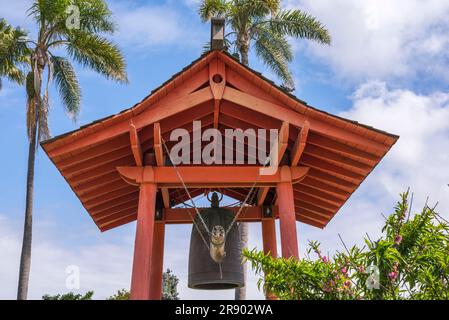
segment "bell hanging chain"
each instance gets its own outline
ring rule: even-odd
[[[226,231],[226,235],[228,235],[228,234],[237,220],[243,209],[246,205],[257,184],[260,179],[261,175],[259,170],[257,177],[253,184],[244,201],[241,205],[239,209],[231,223],[228,227]],[[261,167],[265,168],[269,162],[270,157],[269,156],[265,161],[263,166]],[[274,147],[270,150],[270,155],[271,157],[271,152],[273,151]],[[254,194],[251,198],[252,199],[254,198]]]
[[[184,188],[188,196],[190,201],[196,212],[204,228],[209,236],[210,236],[211,233],[201,214],[196,206],[188,189],[178,169],[178,168],[172,159],[169,151],[164,139],[161,137],[162,142],[164,146],[166,152],[169,158],[171,163],[174,168],[176,173]],[[195,221],[193,218],[193,223],[195,223]]]
[[[199,227],[195,221],[195,220],[190,210],[190,209],[194,207],[189,206],[191,207],[190,208],[186,208],[189,215],[195,228],[200,235],[205,246],[209,251],[210,249],[210,247]],[[181,196],[179,193],[178,189],[175,189],[178,195],[178,198],[181,198]]]
[[[206,224],[198,209],[195,204],[187,187],[177,167],[173,161],[171,157],[170,153],[164,139],[161,138],[163,144],[166,152],[167,153],[179,179],[181,182],[196,212],[199,217],[202,224],[209,236],[212,235]],[[238,211],[234,217],[232,221],[228,227],[225,232],[225,237],[227,236],[237,220],[243,210],[246,206],[251,195],[252,195],[255,188],[261,177],[260,169],[258,175],[246,197],[244,201],[241,205]],[[267,157],[262,167],[265,168],[269,162],[270,157]],[[274,145],[270,151],[270,156],[273,151]],[[254,195],[250,198],[254,199]],[[195,223],[194,218],[192,223]]]

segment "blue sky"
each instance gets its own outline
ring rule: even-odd
[[[297,223],[300,249],[303,256],[307,239],[322,241],[324,251],[334,252],[342,247],[338,239],[339,232],[348,244],[360,242],[365,232],[376,235],[383,220],[381,213],[389,214],[397,199],[397,194],[409,187],[415,192],[415,208],[419,208],[429,195],[432,202],[439,201],[440,212],[448,218],[449,202],[449,39],[449,3],[444,0],[421,1],[417,0],[283,0],[283,6],[303,9],[316,16],[328,26],[333,37],[333,44],[330,48],[294,39],[295,59],[291,66],[297,85],[297,96],[318,108],[401,135],[401,139],[376,170],[366,180],[324,231]],[[54,136],[130,107],[201,54],[203,45],[209,38],[209,26],[201,23],[195,12],[197,0],[137,1],[109,0],[119,31],[113,38],[121,47],[128,63],[129,85],[111,83],[87,70],[79,69],[78,73],[83,93],[83,109],[76,124],[63,112],[56,91],[51,91],[50,127]],[[38,298],[46,293],[65,292],[65,268],[69,265],[79,265],[81,273],[81,292],[95,289],[95,297],[100,299],[129,286],[135,223],[101,234],[70,189],[41,149],[38,153],[35,193],[33,255],[29,297]],[[0,144],[2,148],[0,192],[0,298],[14,299],[16,292],[24,207],[27,151],[24,90],[6,82],[0,94]],[[165,266],[174,270],[181,280],[179,288],[181,298],[205,298],[224,299],[233,297],[233,291],[207,293],[186,289],[189,226],[171,227],[167,229]],[[33,31],[34,25],[25,12],[31,2],[27,0],[0,0],[0,15],[13,24]],[[250,230],[250,246],[261,248],[260,225],[252,224]],[[257,290],[255,276],[249,270],[248,298],[259,299],[263,297]],[[254,56],[250,66],[277,81]]]

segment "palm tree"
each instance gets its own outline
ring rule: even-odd
[[[27,99],[26,108],[26,123],[29,145],[24,231],[21,256],[17,299],[27,299],[28,284],[31,260],[33,191],[34,181],[35,154],[38,142],[50,136],[48,125],[49,95],[49,86],[54,78],[65,111],[75,119],[80,110],[81,92],[75,70],[69,58],[81,65],[89,68],[112,80],[127,83],[126,67],[124,59],[117,46],[105,37],[114,33],[115,26],[112,20],[112,14],[104,0],[35,0],[28,12],[34,19],[37,25],[37,39],[22,38],[17,41],[17,46],[26,45],[28,66],[25,81]],[[4,61],[9,60],[0,57],[1,66],[0,70],[9,70]]]
[[[313,17],[299,10],[287,10],[281,9],[280,0],[202,0],[199,9],[200,18],[205,22],[216,16],[226,18],[226,24],[231,30],[226,36],[225,40],[226,48],[239,58],[242,64],[249,66],[249,53],[251,46],[259,59],[281,79],[284,88],[289,91],[294,91],[293,77],[289,68],[289,64],[293,59],[294,55],[288,37],[303,38],[316,41],[322,44],[331,44],[330,34],[323,24]],[[248,226],[243,222],[240,226],[240,231],[243,247],[247,247],[248,235]],[[246,287],[236,289],[235,300],[244,300],[246,296]],[[245,267],[245,280],[246,278],[246,265]]]
[[[28,53],[28,49],[21,39],[26,36],[25,32],[19,28],[14,28],[7,23],[5,19],[0,19],[0,91],[2,88],[2,77],[4,77],[11,81],[19,84],[23,84],[25,80],[25,76],[23,72],[23,68],[27,61],[26,57]]]
[[[227,25],[232,31],[226,35],[226,47],[241,59],[242,64],[249,66],[249,52],[252,45],[257,56],[282,80],[285,87],[294,90],[294,81],[288,65],[293,59],[293,52],[287,37],[310,39],[323,44],[331,44],[330,34],[323,24],[312,16],[299,10],[287,10],[281,9],[280,0],[202,0],[199,9],[199,14],[204,23],[214,16],[225,17]]]

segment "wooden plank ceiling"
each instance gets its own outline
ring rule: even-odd
[[[202,121],[202,130],[215,127],[222,132],[227,128],[280,129],[283,125],[288,135],[280,164],[311,167],[304,181],[294,185],[295,204],[297,220],[323,229],[397,140],[397,136],[326,113],[310,106],[285,92],[263,76],[242,65],[231,56],[221,51],[211,51],[201,57],[130,109],[42,143],[42,147],[75,193],[100,230],[105,231],[135,220],[138,202],[138,188],[123,182],[115,167],[136,165],[132,150],[130,137],[134,128],[142,147],[143,154],[154,153],[154,123],[159,123],[162,139],[169,141],[170,132],[178,127],[192,131],[192,120]],[[225,76],[225,87],[221,101],[217,104],[211,84],[211,71],[220,69]],[[274,204],[276,200],[274,188],[260,188],[254,198],[254,204]],[[189,199],[183,189],[171,189],[166,191],[171,207]],[[231,188],[223,191],[229,196],[242,201],[250,190],[244,188]],[[190,190],[192,197],[204,193],[203,189]]]

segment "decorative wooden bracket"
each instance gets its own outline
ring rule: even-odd
[[[143,166],[143,154],[141,145],[137,130],[135,126],[131,120],[130,127],[130,142],[132,151],[136,165],[140,167]]]
[[[165,160],[163,150],[163,143],[162,139],[160,123],[155,123],[154,126],[154,149],[156,161],[156,166],[161,167],[165,165]],[[169,192],[168,188],[161,188],[161,192],[164,206],[166,208],[170,208],[170,199]]]
[[[212,92],[214,99],[214,128],[217,129],[218,127],[220,108],[220,103],[223,97],[226,84],[226,70],[224,62],[217,58],[212,60],[209,64],[209,82]]]
[[[286,151],[288,146],[289,130],[289,123],[287,122],[283,122],[281,127],[279,131],[278,142],[278,159],[277,157],[278,162],[277,165],[279,165]],[[257,199],[257,203],[260,207],[264,202],[269,191],[269,187],[263,187],[265,188],[260,188],[258,191]]]
[[[306,120],[303,127],[301,129],[293,149],[291,160],[291,165],[292,167],[297,166],[303,153],[305,149],[309,131],[310,127],[310,123]]]

